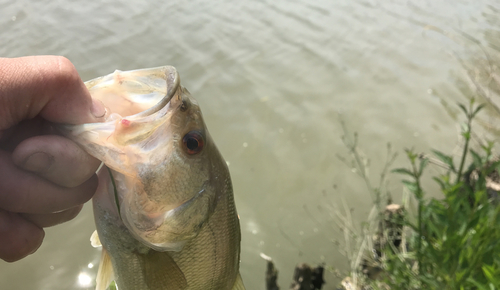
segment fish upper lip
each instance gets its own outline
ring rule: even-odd
[[[180,86],[180,78],[177,70],[171,71],[173,70],[166,69],[167,94],[165,96],[162,100],[150,108],[143,111],[134,115],[138,117],[145,117],[153,114],[157,112],[166,106],[171,100]]]

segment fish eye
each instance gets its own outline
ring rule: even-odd
[[[201,133],[197,131],[190,131],[190,132],[186,134],[183,138],[183,143],[184,147],[188,154],[192,155],[195,154],[199,153],[203,149],[204,143],[204,139]]]

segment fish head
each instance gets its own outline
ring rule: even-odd
[[[172,66],[151,69],[123,72],[118,71],[110,75],[86,83],[92,96],[102,101],[107,110],[105,122],[79,125],[66,125],[62,130],[65,134],[83,147],[88,153],[101,160],[108,167],[113,185],[106,198],[115,200],[118,214],[121,220],[135,238],[147,246],[158,251],[179,251],[187,241],[195,237],[213,212],[220,198],[230,186],[230,179],[226,164],[211,138],[205,124],[199,105],[187,90],[181,86],[177,71]]]

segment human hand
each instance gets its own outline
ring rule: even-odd
[[[36,251],[41,244],[44,237],[44,227],[52,226],[72,219],[79,213],[84,203],[90,199],[95,191],[98,183],[95,172],[101,162],[86,153],[72,141],[57,134],[51,124],[55,123],[78,124],[102,121],[105,111],[101,102],[92,100],[89,93],[71,62],[65,58],[54,56],[37,56],[18,58],[0,58],[0,258],[9,262],[18,260]]]

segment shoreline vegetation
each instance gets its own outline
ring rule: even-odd
[[[350,158],[338,157],[358,174],[364,182],[372,199],[373,207],[366,221],[361,224],[361,230],[357,230],[353,223],[348,206],[344,203],[344,212],[336,211],[337,223],[343,235],[343,248],[337,249],[344,253],[351,268],[339,285],[328,285],[328,289],[346,290],[437,289],[464,289],[492,290],[500,288],[500,156],[495,151],[499,145],[485,137],[495,139],[500,135],[500,128],[497,124],[500,116],[500,77],[498,64],[500,60],[500,47],[487,38],[487,45],[469,35],[463,33],[453,34],[431,27],[427,30],[432,30],[466,46],[471,43],[478,50],[467,63],[455,52],[450,53],[463,67],[462,76],[454,75],[458,89],[466,99],[466,104],[451,105],[444,99],[438,96],[446,112],[454,119],[462,124],[460,154],[432,150],[431,154],[418,153],[411,149],[404,150],[410,165],[403,168],[391,169],[397,155],[388,143],[385,165],[381,171],[379,183],[374,186],[368,177],[369,162],[359,150],[357,133],[349,134],[345,124],[341,121],[344,132],[342,139],[349,152]],[[292,289],[297,290],[324,290],[323,272],[335,269],[324,265],[313,267],[300,263],[295,269],[290,287],[278,287],[277,282],[278,271],[269,257],[262,257],[267,260],[266,290]],[[401,204],[394,204],[388,192],[386,180],[389,173],[398,174],[404,187]],[[431,166],[437,174],[431,177],[439,186],[438,192],[424,188],[422,178]],[[485,104],[477,105],[476,98]]]
[[[357,146],[357,134],[351,137],[346,134],[343,139],[352,156],[352,163],[345,162],[354,167],[365,182],[373,198],[374,206],[369,218],[363,227],[362,234],[356,233],[349,216],[339,214],[346,243],[350,248],[345,250],[352,269],[336,289],[346,290],[433,289],[500,289],[500,159],[493,153],[494,141],[480,142],[479,150],[470,149],[473,121],[485,105],[476,105],[473,97],[467,106],[458,104],[467,118],[461,134],[464,144],[457,163],[451,156],[433,149],[432,155],[418,154],[410,149],[405,150],[410,167],[394,169],[390,172],[402,175],[405,189],[402,205],[392,203],[385,193],[384,181],[396,156],[388,145],[388,156],[377,188],[371,186],[367,173],[367,163],[359,152]],[[306,264],[299,264],[295,269],[290,287],[280,289],[307,290],[322,290],[324,266],[312,267]],[[444,172],[431,178],[440,185],[441,198],[428,198],[420,180],[428,166],[440,166]],[[270,258],[263,256],[267,261],[266,290],[280,290],[277,281],[278,272]],[[416,215],[408,212],[410,199],[416,200]],[[382,203],[383,199],[388,201],[386,207]]]
[[[470,99],[469,107],[459,104],[467,119],[462,131],[463,147],[457,163],[453,160],[453,156],[434,150],[432,156],[417,154],[412,150],[405,150],[410,163],[409,168],[398,168],[391,171],[406,177],[402,182],[411,198],[417,201],[417,213],[412,217],[406,210],[409,205],[388,205],[383,212],[379,210],[377,232],[371,236],[372,245],[359,249],[365,253],[362,262],[352,269],[351,276],[342,281],[342,289],[500,289],[500,229],[500,210],[498,193],[500,189],[498,170],[500,165],[499,159],[493,155],[493,142],[481,142],[479,152],[469,148],[472,134],[472,122],[483,106],[474,106],[474,99]],[[428,164],[444,168],[444,172],[432,178],[440,185],[441,198],[426,198],[426,192],[421,183],[421,178]],[[466,160],[470,160],[469,165],[465,166]]]

